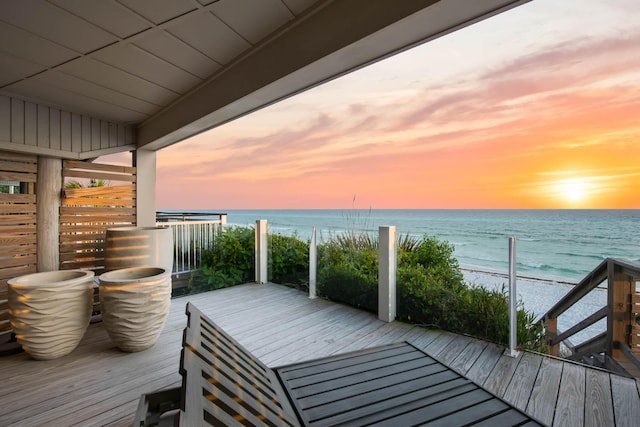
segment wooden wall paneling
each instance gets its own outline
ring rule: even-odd
[[[61,148],[61,114],[60,110],[54,108],[50,108],[49,111],[49,146],[51,149],[60,150]]]
[[[82,118],[80,115],[71,113],[71,143],[73,152],[80,152],[82,149],[82,137],[83,133]]]
[[[38,109],[36,104],[29,102],[25,102],[24,130],[25,134],[24,140],[25,144],[30,145],[37,146],[38,121],[37,117],[38,115]]]
[[[37,144],[39,147],[50,148],[50,125],[49,108],[45,106],[41,105],[37,105],[36,113],[37,115]]]
[[[11,98],[6,96],[0,96],[0,141],[7,142],[11,141]]]
[[[60,215],[60,259],[61,269],[80,268],[91,268],[99,275],[104,265],[104,241],[107,227],[136,225],[136,209],[135,194],[136,168],[132,167],[91,163],[82,161],[67,160],[63,161],[63,177],[83,180],[92,179],[104,179],[108,185],[103,187],[75,188],[63,188]],[[109,131],[97,121],[98,138],[104,130]]]
[[[72,151],[72,116],[70,112],[62,111],[60,113],[60,149],[64,151]]]
[[[7,194],[0,193],[0,336],[0,347],[6,343],[12,335],[8,315],[8,302],[7,281],[15,277],[36,272],[37,268],[36,223],[36,200],[34,184],[37,180],[37,156],[6,152],[0,152],[0,180],[17,181],[22,183],[20,188],[31,194]]]
[[[91,151],[91,117],[81,116],[81,150],[78,151]]]
[[[91,118],[91,150],[100,150],[101,127],[101,121],[97,119]]]
[[[11,142],[19,144],[25,144],[25,126],[24,122],[25,108],[24,101],[11,98]]]

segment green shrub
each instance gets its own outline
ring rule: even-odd
[[[377,312],[377,290],[378,256],[377,245],[362,246],[363,238],[358,245],[360,250],[353,250],[353,241],[349,239],[334,239],[318,247],[318,293],[333,300],[341,302],[373,312]]]
[[[508,300],[505,291],[494,291],[465,284],[457,259],[453,256],[454,248],[451,244],[426,236],[421,239],[405,236],[399,238],[397,286],[397,314],[399,319],[426,325],[435,326],[452,332],[470,335],[504,344],[508,343],[509,326],[508,317]],[[377,311],[378,263],[378,241],[372,238],[350,234],[345,237],[333,239],[319,247],[319,263],[318,286],[319,293],[333,300],[345,303],[371,311]],[[520,305],[518,312],[518,334],[520,346],[541,350],[541,328],[534,321],[534,316]]]
[[[269,271],[269,277],[271,282],[283,284],[304,285],[308,284],[309,264],[309,243],[299,240],[296,235],[290,236],[275,234],[270,236]]]
[[[202,292],[231,286],[255,280],[254,259],[255,235],[253,227],[227,227],[215,233],[213,248],[203,251],[201,268],[191,276],[189,286],[190,292]]]

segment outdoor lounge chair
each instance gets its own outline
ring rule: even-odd
[[[270,369],[205,316],[193,304],[188,303],[186,309],[188,321],[184,334],[181,362],[182,387],[141,396],[134,426],[171,425],[191,426],[212,425],[265,426],[392,425],[490,425],[494,426],[517,425],[535,426],[541,424],[408,343],[402,342]],[[162,419],[162,413],[173,411],[175,415]]]

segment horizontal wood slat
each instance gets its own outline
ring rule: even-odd
[[[135,182],[137,177],[130,175],[119,174],[104,172],[85,171],[69,169],[65,169],[63,172],[65,177],[72,178],[96,179],[112,181],[126,181]]]
[[[35,226],[36,220],[36,214],[27,213],[25,214],[6,214],[0,215],[0,225],[8,225],[13,224],[11,225],[24,224],[34,224]]]
[[[67,198],[97,196],[117,197],[123,195],[135,194],[135,185],[131,184],[126,185],[82,188],[66,188],[63,195]]]
[[[60,238],[61,250],[64,244],[71,246],[76,241],[81,247],[81,243],[86,245],[86,242],[91,242],[96,248],[95,243],[97,241],[103,241],[106,236],[106,229],[104,232],[98,233],[71,234],[65,235],[61,235]],[[71,250],[68,247],[67,250]]]
[[[0,203],[29,203],[36,204],[36,194],[10,194],[0,193]]]
[[[60,220],[60,224],[81,224],[93,222],[96,223],[108,223],[113,224],[117,216],[118,222],[127,223],[134,223],[136,220],[136,215],[112,215],[110,216],[106,215],[102,216],[80,215],[61,215]]]
[[[26,182],[33,183],[37,181],[37,175],[34,173],[26,173],[20,172],[4,171],[0,170],[0,180]]]
[[[136,215],[136,209],[132,207],[131,208],[127,207],[116,208],[94,207],[84,207],[62,206],[60,210],[60,215],[93,215],[91,214],[100,215],[116,216],[123,215]]]
[[[88,242],[83,243],[75,241],[73,242],[65,242],[60,244],[60,253],[67,253],[73,250],[78,251],[92,251],[96,250],[96,241],[100,241],[104,239],[97,239],[94,237]]]
[[[109,228],[120,226],[128,226],[131,224],[121,223],[117,224],[111,223],[85,224],[60,224],[60,232],[62,233],[69,234],[73,233],[75,235],[87,233],[97,233],[102,232]]]
[[[72,262],[76,261],[81,262],[98,261],[104,259],[104,251],[100,250],[101,251],[85,252],[63,253],[60,254],[60,262]]]
[[[4,246],[9,245],[11,246],[16,245],[25,245],[36,244],[36,238],[35,234],[31,235],[9,236],[0,235],[0,246]],[[1,262],[0,267],[1,269]]]
[[[23,172],[28,173],[37,173],[37,163],[33,162],[16,162],[2,159],[4,160],[0,160],[0,170],[3,171]]]
[[[8,267],[26,266],[35,265],[36,263],[36,256],[35,255],[31,256],[20,256],[9,258],[5,258],[0,260],[2,263],[4,270]]]
[[[0,314],[0,334],[10,333],[12,329],[11,328],[10,322],[8,318],[8,312],[4,312],[6,313]]]
[[[23,213],[28,214],[36,214],[36,204],[0,204],[0,214],[19,214]]]
[[[104,269],[104,263],[102,259],[98,261],[93,260],[87,261],[83,260],[70,262],[65,262],[60,264],[60,270],[79,269],[90,269],[96,272],[96,275],[99,275],[101,270]]]
[[[135,206],[135,200],[131,198],[127,199],[128,198],[117,197],[119,198],[78,198],[66,199],[65,205],[68,207],[78,206],[79,207],[86,206],[99,207],[128,207]]]
[[[35,225],[30,224],[26,225],[2,225],[2,236],[16,236],[28,234],[33,234],[35,231]]]
[[[37,247],[35,243],[31,244],[19,245],[6,245],[0,246],[0,257],[12,256],[16,256],[16,254],[28,255],[32,254],[35,255],[36,253]]]
[[[94,171],[102,171],[118,173],[130,175],[135,175],[136,171],[136,167],[131,167],[119,165],[113,165],[96,163],[80,161],[70,160],[65,160],[63,164],[65,169],[78,169]]]
[[[11,267],[0,269],[0,278],[5,279],[10,279],[19,276],[34,273],[37,271],[36,264],[32,265],[23,266],[15,267]],[[1,291],[0,293],[0,299],[2,296]],[[6,293],[6,287],[5,290]]]

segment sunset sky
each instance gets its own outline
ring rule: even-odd
[[[361,208],[640,208],[640,5],[637,0],[535,0],[523,6],[388,59],[223,126],[158,152],[157,201],[158,209],[200,209],[349,208],[355,195]]]

